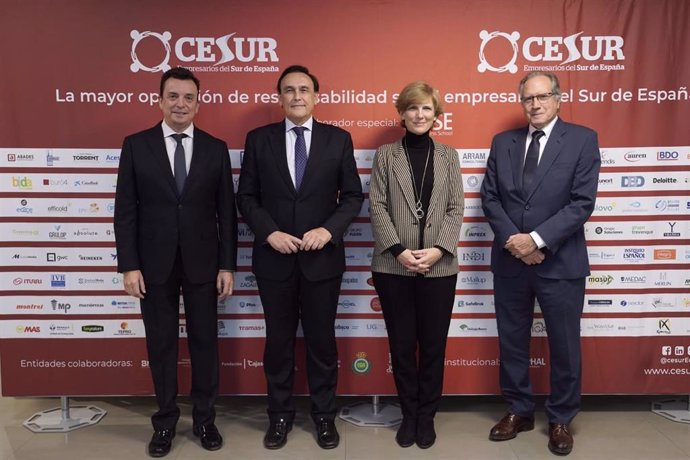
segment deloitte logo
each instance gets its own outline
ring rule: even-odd
[[[358,352],[352,364],[352,369],[355,374],[367,374],[371,369],[371,363],[367,358],[367,354],[364,352]]]
[[[545,63],[549,69],[543,69],[539,66],[531,65],[525,65],[523,71],[544,70],[583,71],[601,71],[624,70],[624,65],[619,63],[613,64],[588,64],[595,61],[625,61],[623,51],[624,39],[620,36],[581,36],[584,32],[580,32],[564,37],[555,36],[549,37],[527,37],[519,45],[520,33],[516,31],[509,33],[498,31],[490,32],[482,29],[478,36],[482,40],[479,51],[479,63],[477,70],[481,73],[488,71],[501,73],[508,72],[514,74],[518,72],[517,60],[520,55],[525,60],[534,63]],[[487,47],[495,38],[512,48],[512,55],[501,65],[492,64],[487,57]],[[579,64],[566,65],[580,60],[589,62],[585,65]]]
[[[151,72],[165,72],[171,68],[170,59],[173,54],[178,60],[184,63],[192,63],[198,66],[208,66],[206,71],[254,71],[258,72],[279,70],[273,66],[268,68],[257,66],[259,69],[250,68],[244,69],[221,65],[232,62],[236,62],[243,65],[253,62],[263,63],[280,61],[276,51],[277,43],[275,39],[267,37],[235,37],[235,32],[218,38],[210,37],[182,37],[174,41],[171,47],[172,34],[168,30],[162,33],[132,30],[130,34],[132,41],[130,70],[135,73],[141,70]],[[157,40],[163,48],[163,56],[156,65],[146,65],[137,54],[137,47],[148,38]]]

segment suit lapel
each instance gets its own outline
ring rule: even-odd
[[[290,190],[293,195],[297,194],[294,184],[289,171],[287,159],[286,141],[285,122],[274,124],[274,130],[270,137],[270,155],[276,163],[277,168],[282,179],[285,183],[286,187]]]
[[[163,134],[162,125],[159,124],[151,130],[148,140],[149,147],[154,160],[158,165],[162,173],[175,195],[177,195],[177,188],[169,160]]]
[[[562,136],[564,136],[566,132],[564,125],[559,118],[556,122],[553,128],[543,152],[539,161],[532,187],[528,192],[527,198],[528,200],[537,188],[539,184],[545,177],[552,164],[561,152],[563,147],[563,143]]]
[[[393,173],[403,192],[403,195],[412,213],[416,215],[415,194],[411,174],[409,162],[400,139],[395,143],[393,152],[392,167]]]
[[[301,186],[301,190],[308,186],[311,178],[316,172],[318,169],[318,164],[324,157],[328,141],[326,136],[326,132],[318,122],[314,119],[312,126],[311,140],[306,167]]]
[[[439,199],[439,195],[443,189],[445,191],[448,174],[447,171],[449,162],[446,158],[447,152],[443,149],[441,149],[438,143],[434,139],[434,156],[433,183],[428,212],[427,211],[427,216],[431,215]]]
[[[200,177],[202,173],[204,163],[208,160],[208,156],[203,153],[208,152],[207,139],[201,131],[194,126],[193,147],[193,153],[189,171],[185,183],[183,194],[184,195],[196,179],[196,177]]]
[[[513,175],[513,181],[518,194],[522,195],[522,179],[524,163],[526,138],[527,138],[527,127],[526,129],[518,131],[512,139],[512,143],[509,150],[509,154],[511,163],[511,168]]]

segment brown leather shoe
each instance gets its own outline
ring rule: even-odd
[[[568,455],[572,450],[574,441],[567,424],[549,423],[549,438],[548,447],[551,452],[558,455]]]
[[[532,430],[534,427],[534,419],[530,417],[525,417],[517,415],[508,412],[490,431],[489,439],[493,441],[502,441],[515,438],[519,432]]]

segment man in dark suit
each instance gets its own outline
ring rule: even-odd
[[[176,404],[180,287],[183,291],[189,351],[192,363],[193,432],[206,450],[218,450],[222,445],[222,438],[215,425],[215,402],[218,390],[217,297],[223,299],[233,292],[233,272],[236,268],[236,243],[237,227],[231,166],[226,143],[193,126],[192,122],[198,110],[199,80],[185,68],[174,68],[164,73],[161,79],[159,105],[163,113],[163,121],[152,128],[125,138],[120,158],[115,204],[114,225],[118,257],[118,271],[122,273],[126,292],[140,299],[150,366],[159,410],[152,417],[154,433],[147,449],[152,457],[161,457],[169,453],[180,411]]]
[[[506,440],[534,427],[534,403],[529,376],[530,342],[535,296],[539,303],[547,328],[550,353],[551,393],[546,402],[546,412],[549,423],[549,449],[556,454],[567,455],[572,449],[573,439],[568,426],[580,408],[581,387],[580,319],[583,307],[586,276],[590,274],[583,226],[594,209],[600,163],[597,134],[591,129],[561,121],[558,116],[561,90],[556,75],[545,72],[532,72],[523,78],[518,87],[522,106],[529,123],[528,127],[498,134],[493,140],[481,192],[483,209],[495,235],[492,251],[491,264],[494,280],[495,305],[500,347],[500,383],[504,397],[510,404],[509,412],[492,428],[489,438],[495,441]]]
[[[312,404],[311,414],[316,426],[318,445],[325,449],[337,447],[340,439],[334,423],[338,362],[334,325],[341,281],[345,266],[343,235],[351,221],[359,212],[363,199],[361,184],[353,154],[353,145],[349,133],[336,127],[315,121],[312,116],[319,88],[317,79],[304,66],[291,66],[284,70],[278,82],[279,103],[287,116],[284,121],[255,129],[247,135],[238,190],[238,208],[255,235],[252,259],[266,322],[266,343],[264,353],[264,368],[267,381],[269,427],[263,441],[267,449],[278,449],[285,444],[296,413],[292,399],[294,373],[294,352],[296,329],[301,318],[307,352],[307,374]]]

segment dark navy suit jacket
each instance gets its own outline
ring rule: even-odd
[[[510,235],[536,231],[546,243],[545,260],[533,268],[541,277],[556,279],[573,279],[587,277],[590,272],[584,232],[584,225],[594,210],[600,164],[600,155],[596,132],[586,127],[564,122],[559,119],[556,122],[540,159],[532,189],[522,193],[522,174],[526,140],[528,131],[527,127],[498,134],[493,139],[481,192],[483,210],[495,235],[492,249],[491,266],[493,273],[502,276],[515,276],[528,266],[516,258],[503,248]]]

